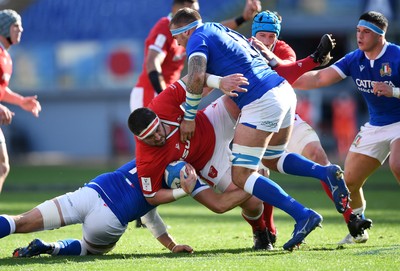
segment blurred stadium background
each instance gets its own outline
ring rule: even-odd
[[[129,112],[129,94],[142,67],[144,38],[156,21],[170,12],[172,0],[17,0],[0,0],[0,9],[11,8],[21,13],[24,30],[21,44],[10,49],[14,64],[11,86],[13,90],[25,95],[37,94],[42,105],[42,111],[38,120],[18,108],[11,108],[16,114],[10,127],[2,127],[6,137],[12,164],[25,163],[48,164],[88,161],[108,161],[122,157],[132,157],[134,153],[133,139],[125,125]],[[262,0],[263,9],[275,10],[283,17],[281,37],[294,48],[299,59],[308,56],[316,47],[323,33],[333,33],[338,45],[333,52],[334,60],[340,59],[346,52],[356,49],[355,28],[359,17],[366,9],[382,11],[391,20],[387,40],[398,43],[400,38],[399,0]],[[305,119],[309,120],[320,135],[323,145],[334,162],[343,158],[337,147],[336,131],[343,137],[354,132],[367,118],[366,108],[355,91],[354,83],[348,79],[328,90],[299,93],[299,109]],[[219,21],[240,14],[245,0],[216,1],[199,0],[204,21]],[[246,36],[251,36],[251,23],[247,23],[238,30]],[[349,98],[353,103],[332,106],[336,98]],[[338,128],[334,129],[335,121],[339,121]]]

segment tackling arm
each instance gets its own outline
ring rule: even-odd
[[[301,90],[309,90],[329,86],[343,80],[343,79],[335,69],[331,67],[328,67],[321,70],[311,71],[305,73],[301,76],[292,84],[293,88]]]
[[[177,189],[161,189],[157,191],[153,197],[146,197],[147,202],[152,205],[157,206],[157,205],[169,203],[175,201],[180,198],[187,196],[186,192],[183,189],[179,188]]]

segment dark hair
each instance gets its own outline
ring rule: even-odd
[[[368,22],[372,23],[377,26],[381,29],[386,32],[388,27],[388,21],[386,17],[382,14],[378,12],[374,11],[368,11],[360,16],[359,20],[364,20]]]
[[[197,20],[201,20],[201,16],[198,11],[195,10],[190,8],[181,8],[183,9],[179,9],[175,15],[173,17],[169,25],[171,26],[172,25],[178,26],[178,27],[186,25],[193,22]]]
[[[128,119],[128,126],[130,130],[134,135],[138,136],[157,116],[155,112],[148,108],[142,107],[144,108],[139,108],[133,111],[130,115]]]

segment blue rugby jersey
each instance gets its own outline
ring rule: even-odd
[[[218,23],[205,23],[194,31],[189,40],[186,49],[186,51],[189,59],[192,54],[203,54],[207,59],[207,73],[223,76],[229,75],[235,73],[242,73],[249,81],[249,86],[243,87],[248,89],[248,93],[239,93],[238,97],[233,99],[240,109],[244,106],[261,97],[269,90],[281,84],[285,79],[281,77],[273,70],[269,66],[258,50],[254,48],[244,36]]]
[[[97,191],[111,210],[118,218],[122,225],[126,225],[130,222],[142,216],[155,207],[155,206],[149,204],[143,195],[138,180],[136,166],[136,160],[134,159],[113,172],[111,172],[100,175],[87,184],[84,185]]]
[[[369,112],[370,124],[376,126],[382,126],[391,124],[400,121],[400,99],[391,97],[377,96],[373,94],[373,82],[384,82],[394,87],[400,87],[400,46],[388,42],[384,47],[379,57],[374,60],[367,59],[364,52],[358,49],[349,53],[331,66],[344,78],[350,75],[364,98],[367,104]]]

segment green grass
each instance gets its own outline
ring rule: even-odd
[[[269,252],[256,252],[251,250],[252,242],[251,229],[241,217],[239,208],[218,216],[190,198],[186,198],[174,203],[160,206],[159,210],[165,222],[172,227],[168,230],[178,242],[191,245],[196,251],[192,254],[172,254],[160,245],[146,229],[136,229],[132,223],[113,251],[106,255],[81,257],[56,257],[44,256],[28,259],[14,259],[10,257],[14,248],[25,245],[34,238],[38,237],[48,241],[70,238],[82,238],[80,225],[70,226],[56,230],[26,234],[12,235],[0,240],[0,270],[227,270],[387,270],[400,270],[400,237],[399,224],[400,220],[398,195],[399,188],[389,170],[382,168],[372,176],[365,186],[365,193],[367,200],[367,215],[375,222],[370,232],[370,240],[365,244],[339,246],[335,244],[347,234],[347,229],[342,217],[336,212],[334,207],[322,191],[318,182],[308,179],[274,174],[273,178],[279,182],[297,200],[321,213],[324,217],[323,228],[318,228],[308,236],[306,244],[292,253],[283,251],[282,246],[290,237],[294,222],[288,215],[279,210],[275,210],[275,221],[279,232],[276,250]],[[111,170],[113,166],[99,167],[78,167],[15,167],[7,180],[6,188],[0,196],[0,213],[17,214],[28,210],[45,200],[76,188],[101,172]],[[41,184],[52,187],[48,192]],[[41,189],[34,189],[35,185]]]

